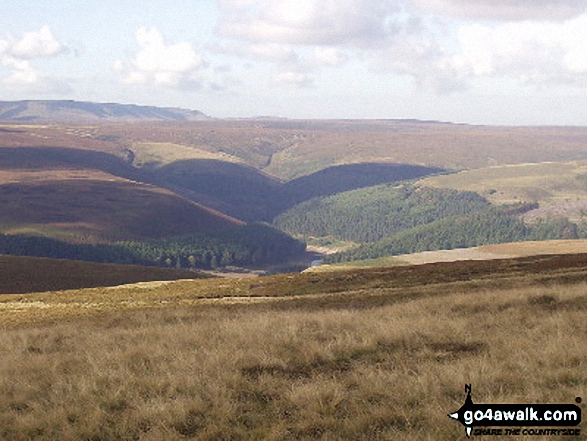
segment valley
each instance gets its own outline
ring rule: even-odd
[[[0,102],[0,107],[0,193],[0,439],[272,440],[319,439],[388,440],[463,439],[463,427],[446,415],[463,405],[465,384],[472,384],[475,403],[575,403],[587,386],[584,313],[587,308],[587,225],[584,218],[587,129],[576,127],[490,127],[410,120],[352,120],[214,119],[196,111],[71,102]],[[533,439],[583,439],[579,437],[549,436]]]
[[[14,118],[0,126],[0,202],[4,208],[0,220],[0,233],[18,236],[40,236],[71,243],[110,244],[203,234],[256,222],[270,223],[302,240],[318,237],[354,242],[358,250],[331,259],[362,259],[409,252],[506,242],[583,237],[582,218],[585,190],[581,180],[587,131],[581,128],[486,127],[408,120],[337,121],[255,120],[219,120],[207,117],[187,118],[188,113],[89,103],[63,103],[31,102],[11,108],[30,113],[4,112]],[[482,218],[493,219],[491,229],[507,228],[509,233],[475,238],[417,239],[422,243],[392,248],[377,241],[415,241],[409,237],[457,225],[460,232],[474,220],[448,219],[458,213],[436,207],[424,217],[416,210],[414,214],[419,222],[403,221],[376,207],[393,186],[410,186],[410,180],[423,189],[432,188],[461,192],[475,192],[499,211]],[[333,230],[347,228],[345,223],[364,233],[351,237]],[[322,202],[346,207],[341,213],[317,208]],[[308,228],[312,216],[330,227],[319,231]],[[299,266],[301,255],[291,262],[290,268]],[[370,218],[372,210],[379,210],[378,221]],[[360,209],[360,221],[348,212]],[[201,269],[210,269],[213,260],[197,258],[208,262]],[[274,262],[282,268],[289,257]],[[223,264],[236,263],[235,258],[227,257]],[[297,215],[297,228],[288,226]],[[509,234],[523,228],[534,230]],[[395,202],[400,210],[404,202]],[[220,257],[213,266],[220,267]]]

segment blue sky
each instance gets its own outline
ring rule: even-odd
[[[587,125],[587,0],[181,0],[170,2],[155,0],[43,0],[3,0],[0,4],[0,100],[41,99],[69,99],[143,104],[197,109],[215,117],[280,116],[294,118],[417,118],[483,124],[526,124]]]

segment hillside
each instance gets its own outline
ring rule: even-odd
[[[0,350],[0,435],[6,439],[220,439],[332,439],[417,441],[426,438],[437,440],[465,439],[464,427],[446,416],[461,407],[465,399],[464,384],[471,384],[474,403],[576,403],[587,385],[584,318],[587,307],[587,258],[583,255],[472,262],[444,263],[407,267],[320,274],[288,275],[249,280],[193,280],[150,285],[92,289],[0,297]],[[559,440],[582,438],[562,435],[535,438]]]
[[[0,120],[11,121],[66,123],[108,121],[122,121],[126,122],[148,120],[161,120],[182,121],[203,119],[208,118],[202,112],[176,108],[164,108],[149,106],[128,105],[122,104],[69,101],[52,101],[30,100],[28,101],[0,101]]]
[[[509,259],[522,257],[552,255],[575,254],[587,253],[587,239],[566,239],[560,240],[529,241],[486,245],[468,248],[459,248],[447,250],[426,251],[372,259],[358,260],[336,264],[325,264],[308,268],[303,272],[317,272],[344,271],[352,269],[357,269],[387,267],[401,265],[417,265],[442,262],[452,262],[472,260],[480,260]]]
[[[75,242],[110,242],[120,240],[137,240],[193,233],[225,228],[241,224],[236,220],[193,203],[170,192],[147,185],[118,179],[80,179],[40,180],[0,184],[0,204],[3,208],[0,214],[0,232],[14,234],[25,233],[53,237]]]
[[[157,268],[149,268],[142,266],[103,264],[84,262],[61,259],[0,255],[0,267],[2,276],[0,280],[0,294],[24,294],[29,293],[121,285],[141,282],[160,281],[168,281],[182,279],[192,279],[209,277],[201,273],[184,270]]]
[[[38,234],[69,241],[97,241],[140,240],[189,235],[246,222],[272,222],[277,216],[291,216],[297,204],[375,185],[422,178],[452,179],[448,172],[465,169],[477,175],[471,179],[479,187],[451,188],[476,190],[491,201],[525,201],[529,195],[538,197],[538,209],[524,215],[529,222],[558,215],[580,221],[585,206],[581,181],[587,129],[575,127],[488,127],[408,120],[322,121],[253,119],[231,120],[200,119],[166,113],[172,110],[110,104],[47,101],[14,103],[2,113],[5,118],[25,118],[0,123],[0,194],[6,210],[0,216],[0,232]],[[355,207],[331,212],[315,211],[313,223],[330,221],[339,228],[364,231],[352,241],[375,241],[398,231],[385,216],[375,219],[371,215],[384,200],[377,202],[369,197],[345,201]],[[513,180],[490,178],[484,182],[483,169],[495,177],[510,167],[514,172]],[[413,211],[408,198],[405,212],[428,223],[430,213]],[[46,119],[33,119],[35,110],[46,112]],[[535,169],[522,185],[523,170]],[[305,232],[284,224],[283,228],[300,235]],[[307,232],[312,235],[331,235],[327,232]],[[66,119],[72,115],[91,119]],[[399,224],[403,228],[417,223]],[[446,206],[454,202],[449,196]]]
[[[374,243],[367,243],[326,257],[325,262],[330,263],[369,259],[426,251],[445,250],[512,242],[586,238],[585,233],[576,225],[565,219],[550,219],[529,225],[524,223],[518,216],[499,209],[492,208],[473,212],[467,215],[454,216],[425,223],[412,227],[403,229],[393,234],[389,235]]]
[[[274,222],[277,227],[292,234],[319,237],[330,236],[342,240],[357,242],[376,242],[388,236],[410,228],[453,217],[487,209],[490,205],[484,198],[472,192],[460,192],[453,190],[446,190],[415,187],[411,185],[401,185],[386,184],[340,193],[333,196],[313,199],[300,204],[277,217]]]
[[[464,171],[454,174],[426,178],[420,181],[419,185],[438,188],[448,188],[478,192],[496,205],[520,202],[534,202],[538,204],[538,208],[527,213],[524,217],[531,222],[541,218],[556,217],[565,217],[578,222],[584,217],[584,213],[587,208],[587,161],[573,161],[571,162],[548,162],[532,164],[518,164],[477,169]]]

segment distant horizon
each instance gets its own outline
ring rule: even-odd
[[[222,116],[211,115],[199,109],[179,106],[166,106],[154,105],[131,102],[97,101],[89,101],[66,98],[58,99],[44,99],[26,98],[28,99],[0,100],[0,104],[5,103],[50,102],[66,102],[85,103],[101,105],[112,105],[145,108],[153,108],[167,110],[177,110],[201,113],[203,117],[213,120],[258,120],[307,121],[357,122],[366,121],[399,122],[408,123],[410,122],[428,124],[442,124],[472,126],[503,127],[554,127],[587,128],[587,122],[583,125],[564,124],[508,124],[474,123],[445,120],[424,119],[405,117],[380,117],[376,118],[364,117],[335,117],[331,118],[315,117],[291,117],[276,115],[229,116],[224,117]],[[31,122],[31,120],[21,119],[10,119],[4,120],[0,119],[0,125],[2,121],[23,122]]]
[[[587,126],[587,47],[587,4],[582,0],[539,2],[530,0],[275,0],[179,0],[172,5],[161,0],[91,1],[81,6],[75,1],[4,0],[0,7],[0,99],[11,101],[25,99],[70,99],[81,102],[136,103],[147,106],[195,109],[217,118],[251,118],[265,115],[291,119],[413,119],[477,125],[526,126]]]

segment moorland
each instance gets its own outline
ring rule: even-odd
[[[200,440],[288,440],[301,439],[414,440],[465,439],[464,427],[446,416],[464,403],[464,384],[472,384],[476,403],[572,403],[586,391],[585,323],[587,254],[392,267],[317,274],[278,275],[252,279],[211,279],[130,285],[0,297],[1,349],[0,374],[0,435],[3,439]],[[584,438],[547,436],[532,439],[549,440]]]
[[[308,121],[277,119],[214,119],[195,111],[66,101],[2,103],[0,134],[0,251],[4,253],[202,269],[221,269],[229,267],[263,267],[272,271],[295,270],[307,265],[302,243],[344,243],[348,249],[326,259],[332,262],[354,260],[423,251],[488,245],[488,243],[587,238],[583,220],[587,130],[579,127],[489,127],[414,120],[354,120]]]
[[[587,190],[587,129],[579,127],[486,127],[417,120],[329,121],[296,121],[273,118],[218,120],[194,111],[96,103],[25,101],[0,104],[0,436],[3,440],[298,440],[464,440],[464,427],[446,416],[463,405],[466,384],[472,384],[475,403],[576,403],[586,396],[587,231],[582,208]],[[535,440],[584,439],[584,429],[582,437],[533,436]],[[277,274],[251,278],[241,276],[252,271]],[[331,262],[307,269],[312,259]]]

